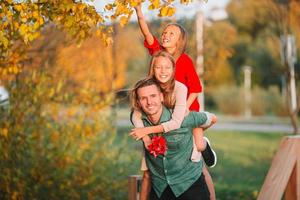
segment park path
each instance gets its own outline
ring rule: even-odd
[[[261,123],[247,122],[236,122],[220,121],[212,127],[211,128],[212,130],[225,131],[251,131],[265,133],[282,133],[289,134],[293,133],[293,129],[291,125],[286,123],[285,124],[273,123],[267,123],[259,122]],[[129,120],[125,119],[120,119],[118,120],[117,121],[117,125],[118,127],[122,127],[131,126],[131,124]]]

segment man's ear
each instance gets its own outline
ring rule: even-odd
[[[137,99],[137,105],[139,109],[141,109],[141,105],[139,99]]]

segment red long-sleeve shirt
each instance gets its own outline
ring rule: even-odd
[[[175,80],[176,80],[182,83],[188,88],[187,97],[192,93],[198,93],[202,92],[202,86],[199,79],[194,66],[192,60],[186,53],[182,53],[176,62],[175,76]],[[144,44],[144,45],[148,50],[150,55],[152,55],[156,52],[162,50],[163,48],[160,44],[156,38],[154,38],[154,40],[153,44],[149,45],[145,39]],[[189,110],[194,111],[198,111],[200,110],[200,106],[198,101],[197,98],[196,98],[191,105],[189,109]]]

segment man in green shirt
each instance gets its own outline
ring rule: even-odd
[[[190,159],[193,146],[192,129],[200,126],[207,121],[207,117],[206,113],[200,112],[191,112],[184,120],[180,128],[176,130],[163,134],[167,144],[167,150],[163,155],[153,156],[149,151],[145,150],[145,155],[146,161],[149,171],[144,172],[142,183],[141,199],[145,199],[150,189],[150,200],[204,200],[209,199],[209,192],[202,173],[203,162],[192,162]],[[145,126],[153,126],[170,120],[171,118],[172,112],[163,106],[163,95],[157,83],[152,79],[145,79],[138,82],[131,95],[131,100],[133,105],[137,105],[143,112],[142,119]],[[148,179],[150,172],[151,184],[151,190]]]

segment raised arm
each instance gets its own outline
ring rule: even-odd
[[[143,34],[146,41],[149,45],[152,45],[154,42],[154,38],[151,32],[150,31],[145,19],[145,18],[142,12],[141,4],[139,4],[139,5],[135,7],[135,9],[138,21],[139,26],[142,33]]]

